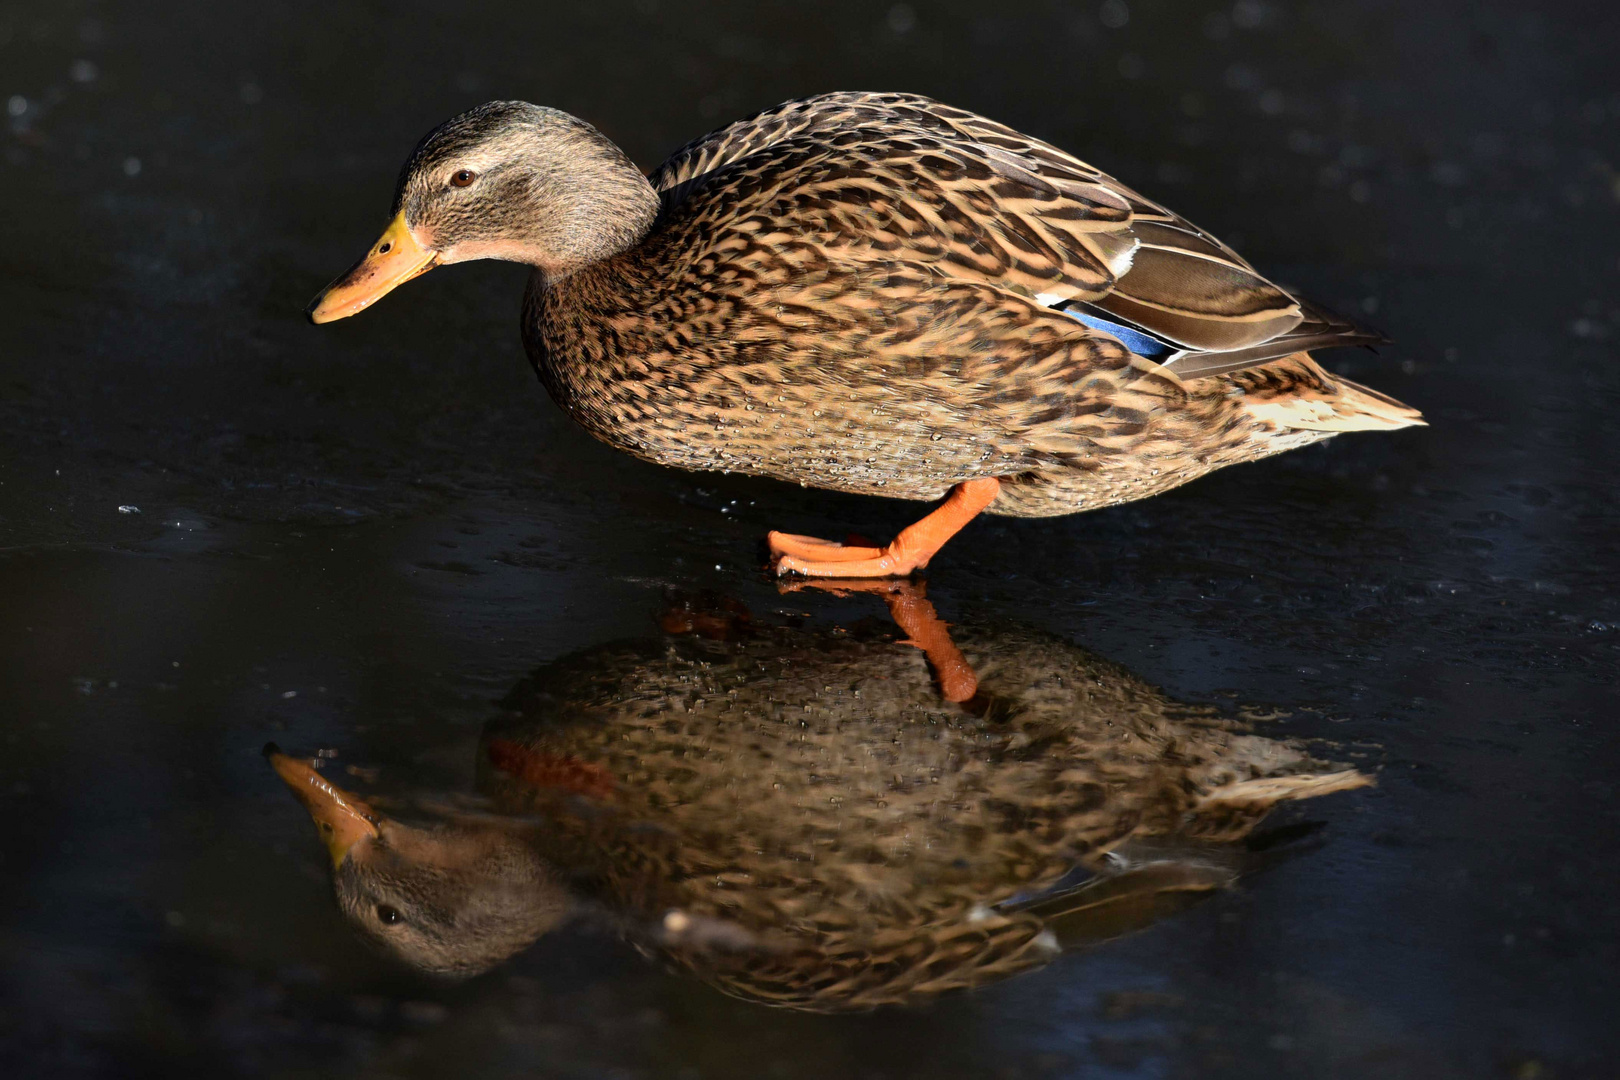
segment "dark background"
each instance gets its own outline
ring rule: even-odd
[[[1597,1077],[1617,1071],[1616,671],[1620,669],[1616,488],[1620,253],[1620,7],[1503,2],[975,3],[327,3],[0,3],[0,793],[0,1070],[9,1075],[457,1075],[809,1077],[1010,1076]],[[1377,790],[1327,799],[1297,816],[1327,823],[1322,848],[1147,932],[929,1009],[838,1019],[770,1012],[662,973],[605,933],[559,933],[507,968],[454,989],[413,982],[363,951],[338,921],[308,822],[256,754],[267,737],[304,749],[329,745],[397,787],[464,790],[488,705],[540,661],[650,628],[665,588],[719,590],[766,614],[784,608],[832,623],[873,613],[854,599],[778,595],[760,572],[764,530],[887,535],[916,508],[744,479],[679,474],[618,457],[567,424],[533,380],[516,335],[523,268],[482,264],[429,274],[358,319],[316,330],[300,316],[307,299],[376,237],[402,157],[434,123],[490,97],[525,97],[590,119],[648,169],[687,138],[777,100],[830,89],[914,89],[974,109],[1074,151],[1225,237],[1274,278],[1386,330],[1398,345],[1323,360],[1426,411],[1431,429],[1357,436],[1214,476],[1147,503],[1055,521],[975,523],[930,569],[931,596],[948,618],[997,617],[1042,626],[1124,664],[1178,698],[1281,705],[1289,734],[1335,739],[1381,773]]]

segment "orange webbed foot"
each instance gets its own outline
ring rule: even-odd
[[[767,538],[770,551],[779,573],[791,572],[781,568],[782,560],[791,560],[794,566],[821,563],[841,563],[876,560],[884,555],[885,549],[881,548],[839,543],[813,537],[772,531]]]
[[[768,536],[775,572],[780,576],[790,574],[821,578],[877,578],[907,575],[927,564],[925,560],[908,559],[903,552],[895,552],[893,543],[884,549],[840,544],[836,542],[772,531]]]
[[[791,573],[820,578],[878,578],[908,575],[924,567],[945,543],[996,498],[1001,483],[996,478],[983,478],[957,484],[943,504],[919,521],[903,530],[891,543],[881,548],[840,544],[816,538],[772,531],[767,537],[776,573],[780,576]]]

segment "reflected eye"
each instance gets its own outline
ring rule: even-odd
[[[383,924],[393,926],[403,921],[403,915],[395,908],[386,904],[379,904],[376,910],[377,916]]]
[[[477,174],[471,170],[463,169],[453,174],[450,180],[451,185],[455,187],[462,188],[469,186],[477,179]]]

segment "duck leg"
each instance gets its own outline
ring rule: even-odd
[[[793,573],[814,577],[865,578],[907,575],[926,566],[939,549],[996,498],[1001,482],[994,477],[966,481],[955,486],[943,504],[903,531],[884,548],[848,546],[816,538],[771,531],[768,541],[778,575]]]

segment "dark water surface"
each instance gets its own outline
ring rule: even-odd
[[[0,4],[0,239],[0,1069],[6,1076],[175,1075],[834,1077],[1008,1076],[1601,1077],[1620,1069],[1616,736],[1619,719],[1620,103],[1613,5],[1320,3],[848,4],[452,4]],[[487,97],[526,97],[591,119],[647,168],[694,134],[781,99],[833,88],[912,89],[975,109],[1075,151],[1217,232],[1278,280],[1386,329],[1399,345],[1324,360],[1426,411],[1432,428],[1335,442],[1210,477],[1147,503],[1062,520],[976,522],[930,568],[927,596],[951,622],[1012,627],[1105,659],[1174,702],[1281,711],[1264,736],[1333,742],[1317,753],[1377,775],[1377,786],[1281,807],[1265,825],[1309,835],[1263,872],[1128,937],[1074,948],[1035,971],[914,1007],[818,1016],[741,1001],[637,953],[637,926],[581,918],[490,973],[449,986],[369,952],[342,921],[310,823],[259,754],[263,743],[337,754],[326,773],[360,792],[471,794],[481,732],[522,680],[614,642],[654,639],[671,597],[728,597],[762,624],[809,636],[884,633],[874,597],[781,592],[762,574],[764,531],[892,534],[915,507],[641,465],[592,442],[543,398],[516,338],[520,267],[474,264],[428,275],[355,320],[315,330],[301,307],[377,235],[400,161],[422,132]]]

